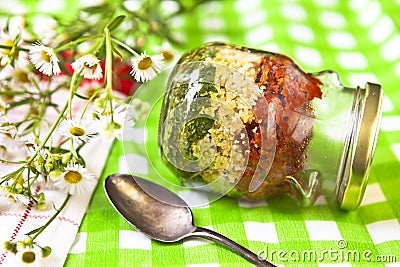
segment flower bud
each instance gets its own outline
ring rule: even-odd
[[[42,257],[44,258],[50,255],[52,251],[51,247],[47,246],[46,246],[41,249],[42,253]]]
[[[47,205],[44,193],[42,191],[38,196],[38,200],[36,205],[36,209],[42,211],[46,209]]]
[[[15,254],[16,252],[17,254],[17,243],[8,241],[5,241],[3,245],[5,250]]]
[[[43,170],[43,165],[37,165],[36,168],[36,169],[40,174]]]
[[[61,171],[59,170],[53,170],[49,172],[49,176],[54,179],[56,179],[60,177],[61,175]]]
[[[62,160],[61,160],[63,164],[67,164],[70,160],[71,159],[71,155],[69,154],[65,154],[64,156],[63,154]]]
[[[17,183],[14,188],[15,192],[15,193],[19,194],[22,193],[23,189],[23,186],[22,185]]]
[[[94,105],[96,109],[103,110],[105,107],[105,99],[102,97],[97,98],[94,102]]]
[[[49,162],[46,162],[44,165],[45,168],[47,172],[48,170],[48,172],[52,170],[53,166],[53,164]]]

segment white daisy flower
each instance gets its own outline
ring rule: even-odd
[[[99,113],[97,114],[102,124],[103,129],[102,134],[106,139],[111,139],[116,138],[121,140],[124,127],[128,127],[133,128],[135,123],[133,118],[127,118],[127,108],[121,105],[113,107],[113,114],[106,112]]]
[[[5,194],[5,197],[9,199],[10,201],[15,202],[19,202],[26,206],[28,206],[30,202],[30,200],[27,196],[20,194],[18,194],[10,193],[9,192]]]
[[[6,108],[8,108],[8,104],[0,97],[0,114],[3,113],[5,113]]]
[[[163,56],[164,62],[168,63],[169,64],[173,63],[177,61],[177,57],[176,56],[178,53],[175,49],[174,50],[169,42],[165,42],[160,46],[162,47],[157,48],[158,52],[162,54]]]
[[[164,57],[163,54],[155,55],[157,56],[152,56],[146,55],[146,51],[138,57],[132,60],[132,66],[131,75],[139,82],[146,82],[146,81],[154,79],[159,72],[160,72],[162,68],[164,63],[163,61]]]
[[[16,137],[17,133],[17,128],[10,122],[6,116],[1,114],[0,117],[0,133],[9,135],[10,137],[14,139]]]
[[[32,82],[35,78],[35,74],[31,71],[24,67],[19,67],[15,66],[14,68],[9,65],[1,71],[0,75],[0,79],[6,80],[9,86],[12,90],[19,91],[26,91],[33,92],[31,88],[34,88],[34,83]],[[33,91],[37,93],[37,90]]]
[[[99,59],[98,59],[94,56],[90,54],[89,55],[85,55],[79,58],[74,62],[71,65],[74,70],[81,73],[79,74],[85,78],[92,79],[100,79],[103,77]]]
[[[7,49],[0,49],[0,79],[3,79],[7,77],[11,76],[13,68],[22,68],[27,66],[27,61],[25,58],[25,52],[15,49],[13,50],[12,48],[14,45],[19,46],[21,42],[20,40],[17,44],[14,44],[16,36],[19,34],[19,31],[5,32],[4,30],[0,30],[0,45],[7,46],[11,48]]]
[[[18,250],[15,256],[15,266],[25,266],[34,267],[41,266],[42,261],[40,256],[41,254],[39,249],[35,246],[31,246],[23,245],[25,246],[18,245]]]
[[[74,164],[68,164],[66,168],[64,173],[55,181],[54,185],[58,188],[64,191],[69,194],[75,194],[75,193],[79,194],[85,191],[92,189],[96,182],[94,175],[90,173],[83,167],[77,164],[73,165]]]
[[[61,71],[58,63],[59,61],[54,51],[50,48],[46,46],[45,46],[39,42],[38,42],[31,46],[29,53],[29,57],[31,61],[39,71],[46,75],[50,76],[54,74],[54,75],[58,75]]]
[[[17,135],[18,134],[17,129],[7,118],[5,115],[0,115],[0,145],[5,147],[6,149],[9,148],[15,148],[19,147],[24,144],[19,140],[19,139]]]
[[[97,135],[99,131],[99,126],[98,121],[92,121],[90,122],[82,120],[77,120],[65,119],[67,120],[62,121],[59,126],[59,130],[60,134],[64,136],[69,138],[73,138],[75,140],[80,140],[83,142],[87,142],[93,137]]]

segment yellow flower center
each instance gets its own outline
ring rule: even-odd
[[[82,176],[79,172],[75,171],[68,171],[64,176],[64,180],[68,183],[72,184],[76,184],[80,182],[81,181],[83,177]]]
[[[72,127],[69,130],[70,134],[71,134],[75,136],[82,136],[86,134],[85,130],[80,127],[76,126]]]
[[[1,98],[4,102],[8,103],[12,103],[14,99],[14,95],[11,93],[9,94],[5,94],[1,96]],[[11,91],[11,89],[6,85],[3,87],[4,91]]]
[[[165,50],[161,52],[163,53],[162,54],[163,56],[165,61],[167,61],[167,62],[172,60],[174,57],[173,53],[171,51]]]
[[[21,173],[19,173],[18,176],[16,175],[13,177],[17,180],[17,184],[23,185],[22,184],[24,183],[24,179]]]
[[[86,88],[86,90],[84,92],[85,96],[89,98],[92,97],[93,97],[94,94],[96,93],[97,89],[96,87],[88,87],[90,88]],[[94,98],[98,98],[99,96],[99,94],[96,94],[98,95],[94,96]]]
[[[48,53],[44,50],[41,51],[41,56],[44,61],[45,59],[45,61],[50,63],[51,59]]]
[[[35,253],[31,251],[25,251],[27,252],[23,252],[21,259],[23,263],[25,263],[29,264],[34,262],[35,260]]]
[[[5,46],[9,46],[12,47],[13,45],[13,41],[11,40],[7,40],[4,44]],[[4,50],[5,54],[9,55],[11,51],[11,49],[6,49]]]
[[[21,70],[16,70],[14,74],[15,77],[17,81],[22,82],[20,83],[25,83],[29,82],[28,74],[25,71]]]
[[[142,59],[138,64],[138,69],[141,70],[146,70],[150,68],[153,62],[151,58],[150,57],[146,57]]]
[[[13,47],[14,43],[14,41],[12,40],[8,40],[3,44],[6,46]],[[17,58],[19,54],[19,50],[15,49],[13,52],[12,56],[15,58]],[[9,49],[4,49],[4,53],[7,55],[10,55],[12,49],[11,48]]]
[[[87,62],[84,62],[84,67],[89,69],[94,70],[96,68],[97,64],[93,64],[91,67]]]

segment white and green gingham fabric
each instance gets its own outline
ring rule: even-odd
[[[349,212],[341,211],[327,198],[319,198],[315,206],[308,208],[299,208],[285,196],[250,204],[240,200],[224,198],[193,210],[196,225],[212,229],[227,236],[253,251],[269,259],[279,266],[335,266],[339,267],[356,266],[400,266],[400,70],[400,0],[239,0],[207,2],[192,13],[173,21],[175,32],[187,45],[180,52],[197,47],[208,41],[223,41],[269,51],[282,53],[291,57],[307,72],[312,72],[330,69],[338,72],[344,84],[351,87],[364,86],[367,81],[383,84],[385,95],[383,115],[378,142],[370,178],[362,204],[356,211]],[[130,161],[131,172],[152,178],[153,170],[142,143],[147,139],[138,131],[130,136],[131,149],[123,151],[123,142],[115,141],[99,183],[64,266],[202,266],[206,267],[229,266],[252,266],[247,261],[214,243],[197,240],[189,240],[172,244],[165,244],[151,240],[131,227],[110,205],[104,193],[102,182],[108,174],[128,171],[124,160]],[[197,198],[207,198],[206,194],[191,192],[177,192],[190,203]],[[317,258],[307,256],[313,251]]]
[[[376,0],[343,1],[337,0],[268,1],[240,0],[236,1],[215,1],[204,5],[189,15],[173,22],[176,32],[187,44],[186,49],[191,49],[209,41],[226,41],[241,45],[285,54],[291,57],[305,70],[309,72],[331,69],[339,73],[344,84],[354,87],[364,86],[366,82],[376,82],[383,85],[385,96],[383,115],[380,133],[368,187],[360,208],[352,212],[345,212],[336,208],[328,198],[320,198],[314,207],[305,209],[299,208],[284,196],[250,205],[246,202],[225,198],[211,203],[207,206],[193,209],[195,224],[215,230],[225,235],[274,262],[280,266],[400,266],[400,89],[400,1]],[[165,244],[153,241],[136,231],[118,215],[109,204],[100,183],[95,193],[66,262],[65,266],[208,266],[251,266],[251,264],[218,245],[208,242],[190,240],[171,244]],[[131,141],[135,145],[123,154],[122,142],[116,142],[110,153],[108,162],[103,173],[103,179],[109,174],[127,171],[125,159],[129,160],[132,171],[143,176],[151,177],[153,171],[149,160],[140,143],[147,139],[142,136],[133,136]],[[177,192],[190,203],[195,198],[208,197],[199,193]],[[315,251],[316,259],[305,257],[307,251]],[[361,258],[351,256],[353,252]],[[329,251],[338,252],[329,255]]]

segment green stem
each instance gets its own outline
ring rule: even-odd
[[[41,143],[39,147],[36,151],[35,154],[30,157],[28,161],[27,159],[26,165],[30,165],[36,157],[45,146],[45,145],[50,138],[53,133],[57,127],[59,123],[63,117],[65,112],[67,109],[69,105],[69,103],[66,103],[60,112],[56,120],[53,124],[51,128],[48,133],[44,139]]]
[[[69,194],[68,194],[66,198],[59,209],[57,211],[49,220],[48,222],[41,227],[40,226],[40,230],[36,232],[34,236],[31,238],[31,242],[32,241],[44,231],[47,227],[60,213],[64,208],[68,202],[70,198],[73,195]]]
[[[113,102],[111,97],[109,100],[110,110],[111,117],[111,121],[112,125],[114,122],[114,118],[113,113],[114,115],[113,110]]]
[[[15,46],[14,47],[15,50],[29,52],[29,49]],[[0,45],[0,49],[4,49],[11,50],[13,47],[14,46]]]
[[[112,38],[113,41],[128,51],[134,55],[138,57],[140,56],[137,52],[124,43],[114,38]]]
[[[71,143],[71,148],[70,150],[74,158],[77,158],[75,159],[79,160],[79,157],[75,149],[74,145],[74,141],[71,137],[70,141]]]
[[[102,47],[103,46],[104,38],[100,39],[96,40],[96,41],[85,54],[92,54],[96,56],[97,56],[97,55],[99,51]]]
[[[71,41],[65,44],[61,45],[61,46],[54,49],[53,48],[54,52],[56,52],[61,51],[74,46],[78,44],[89,40],[96,39],[102,36],[83,36],[85,37],[81,37],[73,41]]]
[[[106,43],[106,62],[105,69],[106,75],[105,73],[106,83],[106,92],[109,96],[112,90],[112,59],[113,61],[112,54],[112,46],[110,32],[108,28],[106,28],[108,27],[104,28]]]
[[[68,102],[69,114],[70,119],[72,119],[72,101],[73,97],[75,94],[80,82],[77,78],[80,73],[81,72],[74,72],[72,77],[69,92],[70,90],[69,98]]]
[[[9,181],[9,180],[14,178],[20,173],[24,170],[24,167],[22,167],[18,169],[17,170],[7,174],[6,175],[1,177],[0,184],[1,185],[5,182]]]
[[[11,91],[2,91],[1,90],[0,95],[22,95],[26,94],[35,95],[38,93],[36,93],[25,91],[15,91],[9,90]]]
[[[92,95],[87,101],[82,112],[80,119],[82,119],[89,105],[95,98],[97,96],[101,89],[101,87],[97,89],[96,90]]]
[[[24,161],[13,161],[2,159],[0,159],[0,162],[4,163],[13,164],[22,164],[26,162]]]

